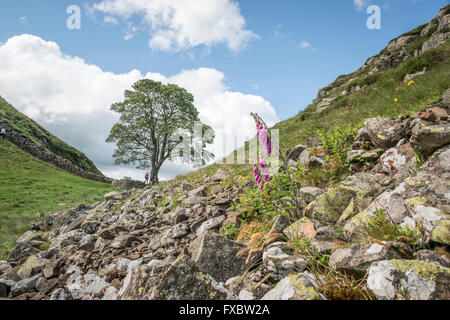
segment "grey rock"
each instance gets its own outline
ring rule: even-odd
[[[316,290],[312,281],[314,280],[312,275],[308,273],[301,273],[287,276],[280,281],[275,287],[264,295],[261,300],[321,300],[323,299]]]
[[[347,248],[338,249],[331,254],[330,259],[330,266],[342,272],[358,277],[363,277],[367,272],[372,263],[376,261],[403,258],[412,258],[412,250],[406,245],[399,243],[386,243],[384,246],[377,243],[364,245],[356,244]],[[400,250],[403,250],[404,255],[399,254]]]
[[[225,216],[220,216],[208,220],[202,223],[200,227],[196,230],[196,234],[199,236],[205,232],[212,229],[217,228],[219,227],[226,218]]]
[[[418,120],[412,130],[411,145],[426,158],[431,155],[440,148],[450,143],[450,124],[435,124],[419,119]]]
[[[231,176],[230,172],[228,170],[221,168],[211,177],[212,182],[217,182],[224,181],[228,180]]]
[[[229,240],[211,231],[208,231],[194,241],[192,248],[192,259],[196,264],[200,271],[209,274],[217,281],[224,281],[240,274],[251,266],[251,262],[246,263],[246,255],[239,256],[238,252],[246,247],[245,245]]]
[[[15,297],[25,293],[35,292],[36,290],[36,284],[37,280],[42,277],[40,275],[36,275],[32,277],[25,279],[22,280],[17,282],[12,286],[10,296]]]
[[[379,300],[394,300],[399,293],[405,298],[413,300],[439,300],[448,298],[450,293],[449,289],[450,277],[450,269],[433,263],[427,263],[422,261],[412,260],[394,260],[374,262],[370,267],[367,282],[367,286]]]
[[[367,133],[373,145],[377,148],[381,148],[386,149],[390,148],[395,147],[398,142],[404,137],[405,133],[403,127],[398,123],[393,120],[386,118],[379,117],[377,118],[366,119],[364,123],[367,130]]]
[[[298,161],[300,155],[307,147],[303,145],[298,145],[292,149],[287,155],[287,159],[295,161],[295,162]]]
[[[68,300],[68,295],[65,290],[66,289],[60,288],[58,289],[56,289],[51,295],[49,300]]]

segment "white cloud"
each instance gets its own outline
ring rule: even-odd
[[[118,24],[118,20],[115,18],[111,16],[105,16],[103,21],[105,22],[103,23],[116,25]]]
[[[308,48],[312,45],[307,41],[303,40],[300,44],[300,47],[303,48]]]
[[[319,50],[311,46],[311,43],[305,40],[304,40],[299,44],[301,45],[299,45],[301,49],[309,49],[314,52],[316,52]]]
[[[187,49],[201,45],[210,46],[222,43],[226,44],[231,51],[239,51],[251,40],[259,38],[256,34],[245,28],[246,22],[240,11],[238,3],[231,0],[214,0],[202,1],[180,0],[104,0],[90,7],[90,13],[99,12],[129,20],[135,16],[142,16],[142,23],[148,27],[150,37],[149,46],[153,49],[165,51],[177,51]]]
[[[86,63],[83,59],[63,54],[57,44],[32,35],[24,34],[10,39],[0,47],[0,94],[14,106],[41,124],[59,137],[83,151],[101,168],[105,168],[110,172],[116,170],[115,176],[126,169],[110,169],[113,165],[112,156],[114,145],[104,142],[110,129],[117,120],[117,115],[109,110],[111,104],[123,99],[123,92],[139,79],[150,78],[158,81],[174,83],[184,87],[194,95],[195,105],[199,111],[201,120],[214,128],[217,138],[210,150],[220,157],[233,150],[234,146],[233,136],[238,135],[240,143],[254,135],[254,122],[248,113],[257,111],[271,126],[279,120],[272,105],[260,96],[231,91],[225,84],[225,76],[222,72],[209,68],[201,68],[193,70],[185,70],[173,76],[166,76],[156,73],[143,74],[137,70],[121,74],[105,72],[97,66]],[[186,167],[168,163],[162,169],[162,177],[169,177],[187,170]]]
[[[356,10],[362,11],[365,6],[367,5],[367,1],[365,0],[353,0],[353,2],[354,6],[358,9]]]

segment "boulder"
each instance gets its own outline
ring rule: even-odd
[[[230,172],[228,170],[221,168],[211,177],[211,181],[214,182],[218,182],[228,180],[231,176]]]
[[[419,119],[417,120],[412,130],[411,145],[426,158],[431,155],[440,148],[450,143],[450,124],[435,124]]]
[[[364,277],[372,263],[376,261],[400,258],[412,258],[413,252],[407,245],[400,243],[394,243],[390,242],[383,245],[376,243],[364,245],[356,244],[346,248],[338,249],[331,254],[330,259],[330,266],[338,270],[359,278]]]
[[[321,296],[316,290],[312,281],[311,282],[312,275],[308,273],[301,273],[287,276],[280,281],[275,287],[264,295],[261,300],[324,300]]]
[[[389,149],[384,152],[379,159],[380,168],[383,172],[389,174],[394,180],[401,181],[408,177],[413,169],[416,169],[416,156],[412,148],[410,143],[408,143],[403,145]]]
[[[297,198],[302,199],[304,199],[306,203],[309,203],[316,199],[319,196],[325,192],[322,189],[314,187],[301,187],[299,191],[297,197]]]
[[[226,217],[222,215],[223,216],[216,217],[208,220],[202,223],[198,229],[197,228],[196,233],[199,237],[200,236],[205,232],[215,228],[218,228],[226,218]]]
[[[58,288],[60,289],[56,289],[51,295],[49,299],[50,300],[59,300],[63,301],[64,300],[68,300],[68,295],[65,290],[64,288]]]
[[[450,294],[450,269],[437,264],[414,260],[386,260],[373,263],[369,269],[369,273],[367,281],[367,286],[379,300],[394,300],[399,295],[403,298],[415,300],[439,300],[448,299]]]
[[[316,220],[323,224],[333,224],[337,222],[345,210],[350,211],[348,216],[356,214],[360,211],[364,210],[371,201],[380,191],[382,187],[376,180],[373,174],[365,173],[357,173],[337,185],[318,197],[306,207],[304,211],[307,216]]]
[[[39,275],[35,275],[35,276],[25,279],[22,280],[17,282],[12,286],[10,295],[13,297],[16,297],[25,293],[36,292],[36,282],[42,277]]]
[[[67,288],[70,293],[74,299],[79,300],[92,299],[96,296],[105,288],[110,285],[105,281],[96,275],[89,272],[88,274],[76,276],[69,277],[67,281]]]
[[[223,300],[227,298],[227,293],[222,291],[219,285],[211,276],[200,271],[189,257],[185,255],[178,258],[162,276],[160,281],[151,289],[150,300]]]
[[[328,108],[329,108],[331,104],[335,101],[336,101],[337,97],[333,97],[331,98],[326,98],[321,101],[317,106],[317,112],[320,113],[324,111]]]
[[[366,119],[364,123],[370,140],[375,147],[385,149],[395,147],[398,142],[405,136],[405,131],[401,124],[391,119],[387,118],[378,117],[376,118]]]
[[[108,201],[112,200],[115,201],[120,201],[124,199],[123,193],[114,191],[109,193],[104,196],[105,200]]]
[[[27,257],[33,254],[38,252],[38,250],[32,246],[26,243],[21,242],[17,244],[11,252],[7,259],[7,262],[16,264],[20,259]]]
[[[299,145],[290,150],[288,150],[286,157],[289,160],[298,161],[300,155],[303,151],[307,149],[307,147],[303,145]]]
[[[209,231],[204,233],[193,242],[192,249],[192,259],[196,264],[199,270],[212,276],[217,281],[224,281],[240,274],[249,268],[252,264],[252,262],[246,263],[246,255],[238,255],[238,252],[247,247],[244,245],[230,240],[211,231]]]
[[[129,247],[135,242],[141,243],[142,241],[138,238],[134,236],[130,235],[120,235],[114,239],[111,243],[111,247],[115,248],[116,249],[121,249]]]
[[[32,255],[26,260],[17,272],[18,276],[22,279],[30,278],[31,277],[42,271],[42,270],[45,266],[46,262],[45,260],[40,258],[35,255]]]

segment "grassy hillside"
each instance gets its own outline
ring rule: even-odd
[[[31,141],[38,145],[43,147],[48,151],[60,156],[70,161],[77,166],[89,172],[102,175],[91,160],[84,154],[58,138],[53,135],[43,128],[38,124],[18,111],[2,98],[0,96],[0,121],[4,122],[12,128],[20,133]]]
[[[327,130],[341,126],[359,126],[365,118],[381,116],[393,117],[413,111],[416,107],[436,98],[450,87],[450,41],[447,41],[443,46],[412,58],[395,68],[384,70],[370,76],[362,74],[358,76],[351,82],[358,82],[362,85],[366,84],[369,86],[364,90],[345,96],[338,97],[331,107],[320,114],[315,112],[318,101],[310,105],[296,116],[292,118],[277,124],[274,128],[280,130],[281,148],[289,148],[301,143],[305,143],[306,139],[311,136],[317,136],[318,130]],[[427,72],[423,75],[416,77],[413,84],[409,86],[403,80],[406,75],[423,69],[427,67]],[[338,86],[337,81],[333,85]]]
[[[294,117],[276,124],[273,129],[280,129],[280,149],[284,151],[299,144],[305,144],[308,137],[314,137],[321,138],[319,134],[331,134],[338,129],[347,127],[358,128],[363,126],[363,119],[380,116],[396,118],[400,115],[410,114],[428,104],[435,102],[442,93],[450,87],[450,39],[444,44],[436,49],[431,50],[410,59],[395,67],[369,75],[361,68],[351,74],[341,76],[328,87],[332,90],[347,89],[355,84],[367,85],[366,89],[344,96],[339,96],[335,102],[328,109],[321,113],[316,112],[317,105],[322,100],[317,100]],[[195,180],[222,167],[230,168],[230,165],[214,164],[203,169],[178,178]],[[403,79],[407,75],[424,69],[428,70],[424,74],[416,77],[413,84],[409,85]],[[240,168],[245,171],[250,167],[246,165],[233,168],[236,173],[241,172]],[[344,85],[349,79],[354,79],[349,83]],[[413,46],[417,43],[413,42],[409,46]],[[415,41],[423,42],[422,38]]]
[[[40,221],[39,215],[71,208],[81,203],[90,204],[102,200],[104,195],[112,190],[111,185],[83,179],[36,159],[18,148],[6,140],[0,140],[0,260],[6,257],[8,253],[13,247],[18,237],[29,229],[30,225],[35,222]]]

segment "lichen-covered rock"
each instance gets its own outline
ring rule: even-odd
[[[448,299],[450,296],[450,269],[437,264],[414,260],[391,260],[389,261],[383,261],[375,262],[369,269],[369,275],[367,281],[367,286],[378,299],[383,300],[393,300],[399,295],[403,298],[415,300],[435,300]]]
[[[305,214],[309,217],[314,219],[324,224],[335,224],[350,204],[352,207],[351,213],[349,216],[356,214],[360,211],[365,209],[374,197],[379,193],[382,188],[373,175],[366,173],[357,173],[342,182],[325,193],[319,196],[305,208]]]
[[[7,259],[8,262],[15,265],[20,259],[27,257],[33,254],[38,252],[38,250],[32,246],[26,243],[21,242],[17,244],[11,252]]]
[[[416,169],[416,157],[411,145],[408,143],[398,147],[392,148],[387,150],[383,153],[379,159],[380,168],[383,172],[389,174],[394,180],[401,181],[408,177],[413,169]]]
[[[435,124],[419,119],[415,120],[417,121],[412,130],[411,145],[426,158],[431,155],[440,148],[450,143],[450,124]]]
[[[33,256],[30,256],[17,272],[18,276],[22,279],[30,278],[31,277],[39,273],[44,267],[46,263],[46,261],[45,260],[40,258],[35,255],[31,255]]]
[[[398,142],[405,136],[403,127],[398,123],[391,119],[379,117],[377,118],[366,119],[364,123],[367,130],[367,133],[373,145],[378,148],[388,149],[389,148],[395,147]]]
[[[308,273],[302,273],[290,275],[282,279],[274,288],[264,295],[261,300],[323,300],[323,299],[316,290],[312,281],[311,282],[312,275]]]
[[[300,239],[304,237],[311,239],[315,237],[316,233],[315,228],[314,230],[314,225],[311,220],[306,217],[304,217],[300,219],[293,223],[283,230],[284,235],[290,239],[291,241],[295,241]]]
[[[378,197],[365,209],[345,223],[344,229],[348,237],[358,233],[358,230],[364,230],[367,223],[374,215],[377,210],[381,210],[389,220],[404,227],[407,226],[412,229],[420,225],[427,238],[426,240],[430,240],[446,245],[450,244],[450,187],[448,184],[450,177],[450,144],[439,150],[418,169],[416,174],[407,178],[393,191],[386,191]]]
[[[238,255],[238,252],[247,247],[244,245],[230,240],[211,231],[208,231],[194,241],[192,247],[192,259],[196,264],[199,270],[212,276],[217,281],[224,281],[238,275],[250,267],[252,262],[246,263],[247,255]]]
[[[136,265],[129,268],[127,275],[123,281],[123,284],[117,295],[117,300],[131,300],[148,299],[149,292],[153,285],[160,279],[162,275],[171,265],[173,261],[165,261],[154,259],[148,263],[143,265]]]
[[[413,252],[407,245],[400,243],[387,242],[382,245],[378,243],[364,245],[356,244],[346,248],[338,249],[331,254],[330,259],[330,266],[342,272],[353,275],[357,277],[363,277],[367,272],[371,264],[376,261],[403,258],[412,258]]]
[[[190,260],[188,256],[184,255],[177,259],[162,276],[160,281],[155,285],[154,285],[149,293],[149,298],[152,300],[223,300],[227,298],[227,293],[211,276],[200,271],[192,260]]]

